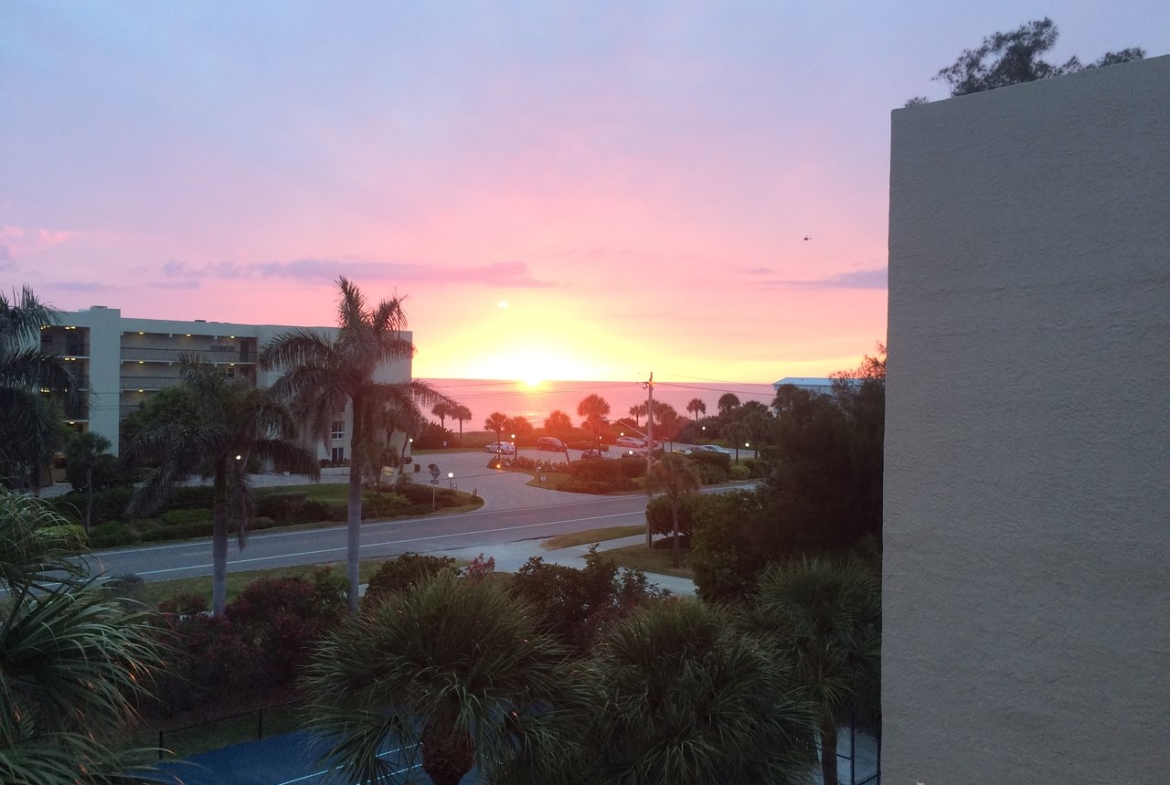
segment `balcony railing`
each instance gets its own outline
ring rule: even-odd
[[[207,350],[153,347],[122,347],[120,357],[124,361],[159,362],[180,362],[180,355],[193,355],[203,362],[214,363],[229,363],[252,364],[256,362],[255,352],[248,350]]]
[[[120,390],[125,391],[157,391],[179,386],[182,380],[177,376],[160,377],[156,376],[133,376],[131,377],[122,377],[120,381]]]

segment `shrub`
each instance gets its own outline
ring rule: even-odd
[[[163,524],[169,527],[180,527],[213,521],[213,511],[209,509],[198,509],[183,508],[169,510],[158,515],[157,519]]]
[[[90,546],[94,548],[107,548],[134,544],[139,541],[137,535],[124,523],[117,521],[108,521],[93,528],[89,535]]]
[[[736,481],[741,481],[750,479],[752,475],[751,469],[745,465],[735,465],[730,467],[729,472],[729,479]]]
[[[411,501],[404,495],[398,492],[372,494],[363,500],[362,515],[364,519],[390,517],[403,514],[409,511],[412,505]]]
[[[303,505],[301,512],[304,522],[344,522],[347,518],[347,505],[343,503],[331,503],[313,499],[309,499]]]
[[[166,509],[199,508],[211,509],[214,505],[214,489],[208,485],[199,486],[184,486],[175,488]]]
[[[195,520],[179,524],[169,525],[164,521],[157,521],[151,520],[148,526],[139,528],[140,539],[147,542],[210,537],[213,532],[213,522],[209,520]]]
[[[257,516],[250,518],[248,526],[250,531],[259,531],[274,528],[280,525],[289,525],[292,521],[287,521],[282,524],[272,518],[264,516]]]
[[[726,453],[705,451],[700,450],[692,452],[689,458],[701,466],[712,466],[717,467],[725,473],[730,469],[731,463],[731,455]]]
[[[124,599],[137,600],[141,595],[145,582],[141,576],[133,573],[125,573],[108,578],[102,584],[102,588],[117,598]]]
[[[209,606],[205,596],[192,593],[180,593],[162,601],[158,605],[158,611],[163,614],[169,614],[179,616],[186,616],[206,612]]]
[[[303,520],[304,509],[307,499],[307,493],[284,492],[282,493],[266,494],[258,498],[256,504],[256,515],[273,519],[286,524]]]
[[[364,608],[395,593],[406,591],[423,580],[443,572],[457,573],[456,561],[453,557],[436,556],[407,552],[392,560],[386,561],[370,579],[363,600]]]

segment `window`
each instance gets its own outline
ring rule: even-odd
[[[345,424],[344,420],[333,420],[331,423],[331,431],[330,435],[331,439],[342,439],[345,435]]]
[[[345,459],[344,455],[345,451],[345,447],[333,447],[331,451],[331,461],[334,463],[343,463]]]

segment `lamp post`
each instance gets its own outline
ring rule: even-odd
[[[449,489],[453,490],[455,489],[454,482],[454,476],[455,476],[453,472],[448,472]]]
[[[428,468],[431,476],[432,492],[432,511],[436,510],[436,500],[435,493],[440,473],[440,470],[436,463],[431,463]]]

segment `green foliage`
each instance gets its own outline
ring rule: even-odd
[[[432,577],[440,573],[457,573],[456,559],[450,557],[429,555],[406,552],[395,559],[384,562],[369,580],[363,600],[364,608],[379,603],[389,595],[406,591]]]
[[[279,493],[266,494],[257,498],[255,506],[256,514],[280,521],[304,521],[303,513],[308,495],[304,492],[283,492]]]
[[[539,557],[531,557],[512,578],[510,592],[528,601],[541,613],[548,631],[579,653],[584,652],[595,635],[606,626],[644,603],[661,598],[662,594],[650,586],[644,574],[639,570],[624,571],[619,579],[617,567],[597,552],[595,545],[586,557],[586,566],[582,569],[547,563]]]
[[[695,506],[690,513],[696,524],[688,562],[693,572],[699,597],[706,602],[719,604],[743,602],[754,590],[757,578],[769,561],[783,557],[783,548],[770,533],[773,523],[764,508],[760,495],[749,491],[737,491],[723,494],[694,497]]]
[[[115,520],[111,520],[94,527],[89,534],[89,544],[95,548],[111,548],[120,546],[136,544],[139,540],[137,535],[124,523]]]
[[[313,647],[345,616],[345,582],[327,568],[314,571],[312,581],[301,578],[262,579],[252,583],[226,607],[224,613],[216,616],[201,615],[208,605],[201,595],[180,595],[160,604],[164,628],[170,643],[168,672],[159,683],[159,708],[165,713],[186,709],[225,695],[248,695],[291,683]]]
[[[558,485],[558,490],[575,492],[600,494],[636,490],[634,479],[646,473],[646,459],[633,456],[624,456],[616,460],[608,459],[586,459],[575,461],[567,467],[570,474],[569,478]]]
[[[782,661],[754,638],[743,636],[723,611],[698,603],[674,603],[652,606],[616,623],[603,637],[588,668],[597,701],[588,726],[587,757],[575,764],[583,769],[578,782],[623,785],[638,783],[717,783],[737,785],[802,781],[813,758],[815,715],[792,686]]]
[[[751,479],[752,475],[752,471],[750,467],[746,465],[740,465],[738,464],[729,468],[729,479],[733,481],[742,481]]]
[[[0,492],[0,581],[10,594],[0,631],[0,780],[8,785],[93,785],[127,781],[121,773],[127,770],[136,751],[123,751],[118,735],[130,725],[152,673],[160,664],[160,648],[144,615],[125,611],[105,593],[93,590],[91,581],[82,579],[77,565],[68,559],[70,537],[61,517],[32,497]]]
[[[758,592],[742,614],[745,628],[768,639],[793,667],[793,677],[817,707],[823,743],[830,749],[836,749],[836,720],[846,709],[859,707],[875,715],[880,704],[881,596],[875,575],[857,563],[834,563],[824,559],[808,559],[769,569],[759,580]],[[829,785],[836,784],[836,760],[822,762],[823,781]]]
[[[333,765],[346,765],[354,781],[373,782],[389,776],[389,764],[377,755],[388,745],[420,750],[423,770],[435,784],[458,783],[474,764],[485,779],[526,757],[532,749],[558,749],[563,755],[572,749],[571,741],[560,747],[547,741],[572,738],[554,732],[572,705],[572,684],[564,660],[565,650],[538,628],[538,617],[526,603],[511,596],[495,580],[473,583],[444,572],[406,592],[393,595],[330,635],[315,653],[302,685],[310,699],[314,730],[334,744],[324,757]],[[529,776],[528,782],[546,782],[545,776]]]
[[[371,494],[366,497],[363,504],[363,519],[387,518],[405,514],[412,512],[413,502],[401,493],[393,492],[377,494]]]
[[[212,513],[210,509],[172,509],[158,515],[157,519],[164,525],[177,527],[203,523],[210,524],[212,520]]]

